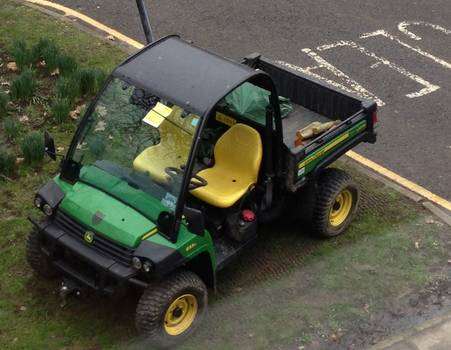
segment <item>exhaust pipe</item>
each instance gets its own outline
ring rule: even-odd
[[[136,0],[136,2],[140,16],[141,21],[144,32],[146,38],[147,44],[153,43],[154,39],[154,38],[150,22],[150,20],[147,8],[144,3],[144,0]]]

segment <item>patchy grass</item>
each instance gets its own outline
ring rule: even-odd
[[[52,42],[66,54],[74,58],[81,67],[90,68],[98,68],[108,72],[127,56],[123,51],[107,42],[95,39],[90,35],[76,29],[66,22],[59,21],[44,15],[34,10],[24,6],[19,6],[8,0],[0,2],[0,36],[2,43],[9,47],[15,40],[23,40],[31,46],[43,39],[45,43]]]

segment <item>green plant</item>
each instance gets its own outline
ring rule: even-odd
[[[53,45],[53,44],[50,40],[45,38],[41,38],[32,48],[31,52],[32,52],[33,61],[36,62],[40,60],[44,60],[44,53],[46,52],[47,48]]]
[[[30,67],[33,62],[33,56],[31,51],[23,40],[17,40],[13,42],[10,52],[19,70],[22,71]]]
[[[0,118],[1,118],[7,115],[8,109],[9,97],[5,92],[1,91],[0,92]]]
[[[96,93],[101,89],[105,82],[107,78],[107,73],[100,69],[95,69],[96,81],[96,89],[95,93]]]
[[[82,95],[89,94],[95,94],[97,89],[97,85],[98,75],[97,70],[93,69],[82,69],[77,73],[79,84],[80,82],[80,91]]]
[[[73,103],[80,95],[80,83],[78,79],[74,76],[68,77],[60,77],[57,82],[56,89],[57,97],[61,99],[66,99]]]
[[[8,117],[4,120],[3,125],[4,133],[9,140],[14,141],[19,135],[21,131],[21,124],[17,121],[10,117]]]
[[[59,66],[60,53],[59,50],[56,45],[55,45],[51,42],[47,42],[44,44],[43,42],[42,46],[41,59],[45,61],[45,68],[48,73],[51,73],[56,70]]]
[[[26,69],[12,82],[11,87],[10,95],[12,100],[20,100],[24,101],[28,100],[32,98],[37,86],[36,82],[34,79],[32,71],[30,69]]]
[[[67,55],[60,55],[58,59],[58,64],[59,70],[61,75],[65,76],[70,75],[76,72],[78,68],[77,62],[71,57]]]
[[[0,147],[0,174],[7,176],[11,175],[14,171],[16,162],[16,157],[8,150],[4,147]]]
[[[64,98],[62,99],[56,99],[52,105],[51,108],[51,115],[54,121],[58,124],[60,124],[66,121],[68,117],[71,110],[71,104],[69,100]]]
[[[40,132],[34,131],[25,136],[21,144],[21,149],[26,163],[34,165],[38,163],[43,160],[45,154],[44,141],[43,135]]]

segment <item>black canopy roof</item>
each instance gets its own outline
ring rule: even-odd
[[[152,93],[168,100],[186,109],[199,115],[203,115],[226,94],[235,87],[253,76],[264,74],[249,67],[227,59],[192,45],[176,36],[169,36],[151,44],[127,60],[116,69],[114,75],[147,90]]]

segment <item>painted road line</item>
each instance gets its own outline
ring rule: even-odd
[[[114,37],[119,40],[124,42],[138,49],[144,48],[144,45],[133,39],[87,16],[81,13],[59,4],[44,0],[25,0],[26,2],[51,8],[58,10],[62,12],[67,16],[73,17],[78,19]]]
[[[317,50],[322,51],[333,49],[339,47],[348,47],[356,50],[369,57],[374,59],[384,65],[390,68],[404,76],[410,79],[423,86],[421,90],[414,92],[405,95],[409,98],[414,98],[423,96],[431,93],[439,89],[440,87],[431,83],[427,81],[423,78],[406,70],[406,69],[394,63],[383,57],[381,57],[370,51],[364,47],[352,41],[341,40],[334,43],[320,46],[317,47]]]
[[[349,151],[345,154],[352,159],[365,166],[382,175],[396,183],[406,188],[432,202],[439,205],[448,210],[451,211],[451,202],[431,192],[419,185],[368,159],[353,151]],[[68,16],[75,17],[96,28],[138,49],[144,47],[144,45],[105,25],[85,15],[64,6],[44,0],[24,0],[27,2],[39,5],[56,9],[63,12]],[[439,30],[444,29],[440,27]]]
[[[380,36],[387,38],[421,55],[430,59],[446,68],[451,69],[451,63],[448,62],[427,52],[424,51],[418,47],[414,47],[402,41],[398,38],[392,35],[384,30],[379,30],[369,33],[365,33],[360,36],[361,39]]]
[[[349,151],[345,154],[352,159],[384,176],[389,179],[402,186],[416,193],[430,201],[441,206],[447,210],[451,211],[451,203],[445,199],[431,192],[419,185],[405,178],[382,166],[362,156],[354,151]]]
[[[422,40],[422,37],[419,36],[413,33],[407,29],[407,27],[412,26],[420,26],[429,27],[433,29],[441,32],[445,34],[450,35],[451,34],[451,30],[449,30],[438,25],[437,25],[422,21],[404,21],[406,22],[402,22],[398,25],[398,29],[403,33],[410,37],[411,39],[416,40]]]

